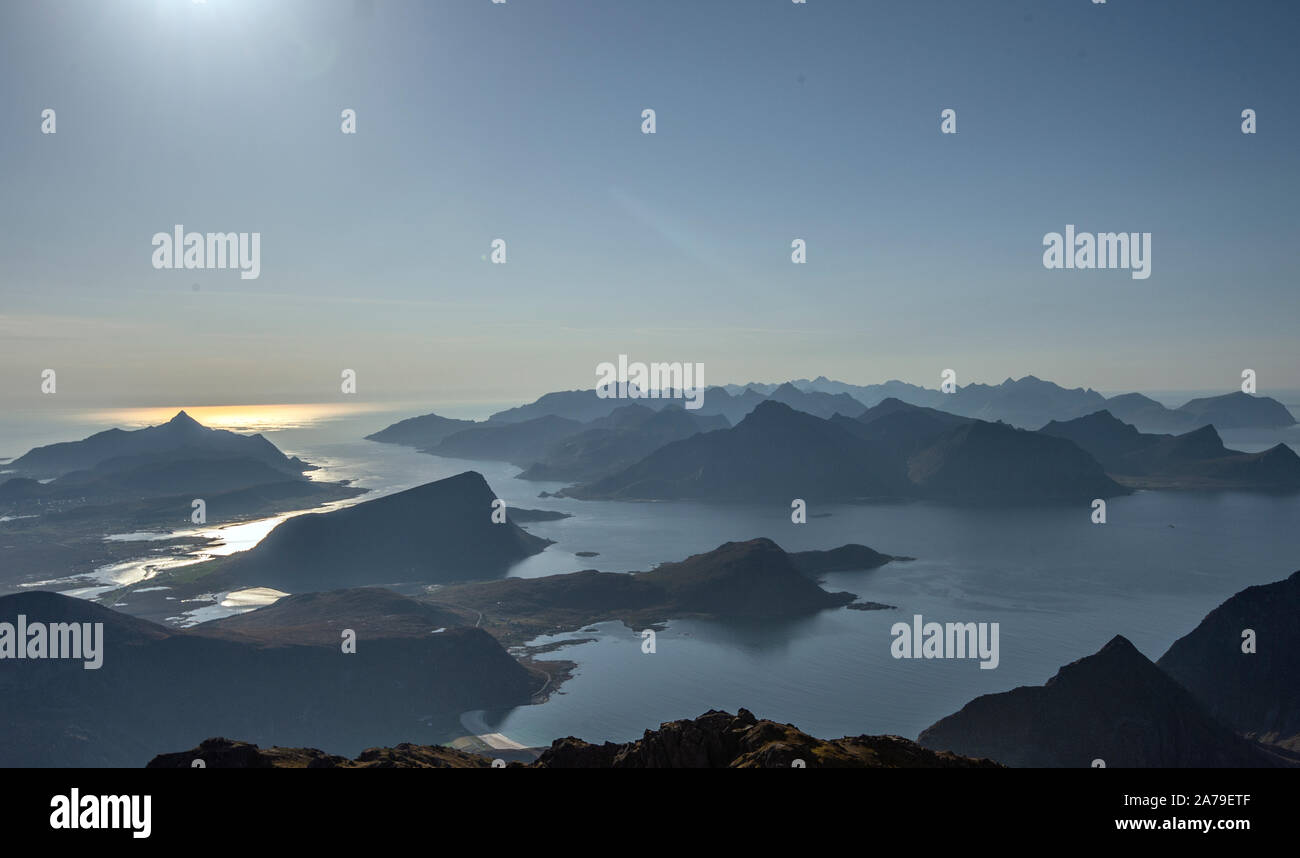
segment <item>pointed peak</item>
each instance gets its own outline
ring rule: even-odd
[[[1136,647],[1123,635],[1117,634],[1098,652],[1104,652],[1108,650],[1116,650],[1137,652]]]
[[[184,410],[180,410],[174,417],[169,420],[167,425],[174,426],[202,426]]]

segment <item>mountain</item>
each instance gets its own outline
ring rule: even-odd
[[[184,453],[186,458],[254,459],[286,476],[298,477],[311,466],[296,458],[287,457],[260,434],[246,435],[205,427],[181,410],[167,423],[132,431],[112,429],[92,435],[80,441],[59,443],[35,448],[7,465],[16,475],[41,479],[60,476],[69,472],[90,469],[108,460],[126,457],[142,458]]]
[[[901,465],[877,447],[858,438],[836,424],[796,410],[773,400],[765,400],[735,427],[694,436],[659,448],[637,464],[587,485],[564,490],[567,495],[582,498],[649,499],[720,499],[789,504],[793,499],[838,500],[903,494],[907,488]]]
[[[133,456],[110,459],[85,470],[73,471],[44,484],[20,478],[0,483],[0,504],[7,500],[79,501],[99,503],[185,495],[185,499],[178,507],[188,508],[190,499],[196,497],[208,498],[254,486],[292,482],[302,484],[303,494],[327,484],[315,484],[300,477],[291,477],[257,459],[230,457],[226,458],[204,457],[201,449],[170,450],[158,456]]]
[[[689,616],[704,616],[722,619],[769,619],[804,616],[853,602],[853,594],[825,592],[810,576],[810,570],[828,571],[833,563],[842,568],[867,568],[856,563],[880,564],[891,560],[862,546],[845,546],[832,558],[787,553],[770,540],[761,538],[743,542],[728,542],[713,550],[643,572],[605,573],[592,570],[535,578],[510,578],[494,581],[447,586],[434,592],[430,598],[446,610],[479,612],[483,627],[504,630],[502,637],[510,640],[612,620],[622,620],[629,626],[642,628],[656,622]]]
[[[431,414],[404,419],[370,435],[365,436],[366,440],[403,445],[419,448],[427,448],[435,446],[450,434],[476,425],[476,421],[448,418]]]
[[[790,768],[800,759],[806,767],[833,768],[998,768],[997,763],[930,751],[897,736],[860,736],[829,740],[816,739],[790,725],[759,719],[743,707],[735,715],[713,709],[697,718],[661,723],[658,730],[646,730],[641,739],[626,743],[595,745],[572,737],[555,740],[534,763],[510,763],[511,767],[554,768]],[[208,768],[487,768],[492,758],[445,747],[402,744],[392,748],[370,748],[353,760],[309,748],[260,748],[253,744],[210,738],[188,752],[160,754],[148,763],[149,768],[189,768],[195,759],[203,759]]]
[[[817,577],[834,572],[876,569],[892,561],[912,560],[907,557],[886,555],[863,545],[855,544],[848,544],[835,549],[792,552],[788,555],[803,574]]]
[[[519,479],[573,482],[587,482],[628,467],[668,443],[690,437],[697,433],[729,428],[726,419],[720,415],[699,416],[674,403],[656,411],[639,404],[624,406],[589,424],[590,428],[560,439],[547,447],[541,459],[518,475]]]
[[[253,549],[211,562],[214,578],[201,580],[201,585],[211,590],[219,580],[224,585],[266,586],[290,592],[306,592],[369,584],[418,581],[441,582],[501,575],[514,563],[543,550],[550,542],[525,532],[512,522],[492,523],[494,493],[478,472],[468,472],[345,508],[293,517],[278,525]],[[206,570],[189,566],[187,578]]]
[[[80,659],[7,660],[0,672],[0,766],[141,766],[161,747],[189,747],[210,735],[241,735],[258,742],[324,747],[351,754],[372,744],[405,740],[422,717],[449,727],[464,710],[525,704],[542,681],[512,658],[487,632],[472,627],[391,629],[364,596],[350,607],[338,603],[335,618],[347,622],[325,638],[299,637],[296,628],[250,636],[223,626],[225,619],[181,632],[133,618],[90,602],[32,590],[0,598],[0,618],[11,623],[21,613],[32,623],[103,623],[101,667],[87,671]],[[340,632],[345,627],[358,631],[355,653],[342,653]]]
[[[1095,759],[1103,760],[1107,768],[1132,767],[1174,768],[1216,767],[1248,768],[1294,766],[1297,761],[1243,738],[1215,719],[1190,693],[1142,655],[1128,640],[1118,635],[1095,654],[1062,667],[1044,686],[1023,686],[1004,693],[984,695],[923,731],[917,741],[923,747],[988,758],[1016,767],[1090,767]]]
[[[745,418],[761,401],[771,398],[825,419],[838,412],[849,418],[890,398],[914,405],[990,422],[1005,422],[1020,428],[1038,428],[1051,421],[1066,421],[1104,409],[1143,432],[1183,433],[1212,422],[1222,430],[1284,428],[1296,423],[1284,406],[1272,399],[1237,393],[1190,402],[1173,410],[1142,394],[1130,393],[1107,398],[1091,388],[1066,388],[1029,374],[1019,379],[1008,378],[998,385],[969,384],[950,393],[893,380],[881,384],[855,385],[822,377],[777,383],[731,384],[707,388],[699,414],[725,416],[733,426]],[[550,415],[586,422],[606,416],[625,401],[598,398],[595,390],[551,392],[530,404],[492,414],[491,422],[515,422]],[[635,400],[656,410],[669,400]]]
[[[560,417],[578,422],[588,422],[607,415],[617,408],[627,404],[628,400],[600,397],[594,388],[587,390],[576,390],[547,393],[531,403],[494,413],[487,420],[491,423],[517,423],[549,416]],[[654,402],[663,400],[637,400],[647,402]]]
[[[1197,428],[1201,423],[1194,415],[1167,408],[1162,404],[1137,392],[1110,397],[1106,400],[1104,409],[1123,422],[1133,425],[1143,432],[1179,434]]]
[[[793,381],[794,385],[802,390],[838,394],[847,394],[865,406],[874,406],[887,399],[893,398],[909,404],[925,407],[940,407],[946,395],[940,391],[894,380],[872,385],[856,385],[827,379],[824,375],[810,381],[805,379]]]
[[[1246,429],[1274,429],[1290,427],[1296,424],[1296,420],[1282,404],[1271,397],[1255,396],[1239,391],[1219,396],[1191,400],[1178,408],[1179,412],[1190,415],[1200,424],[1213,424],[1223,430]]]
[[[1052,421],[1039,430],[1043,434],[1068,439],[1092,455],[1111,473],[1119,473],[1131,455],[1147,449],[1172,436],[1143,434],[1136,427],[1117,419],[1109,410],[1101,410],[1085,416],[1066,421]]]
[[[696,412],[700,416],[718,415],[723,417],[733,426],[745,419],[758,405],[766,400],[766,395],[751,388],[747,388],[737,393],[732,393],[721,387],[711,387],[706,389],[701,406]]]
[[[1126,489],[1106,476],[1100,464],[1071,441],[1011,427],[1004,424],[973,421],[948,430],[908,460],[908,472],[912,481],[925,496],[954,501],[973,502],[1082,501],[1127,493]]]
[[[874,442],[897,456],[908,458],[931,443],[948,430],[972,422],[972,418],[963,417],[931,408],[912,405],[890,396],[864,412],[852,422],[842,417],[832,419],[860,438]]]
[[[947,501],[1009,503],[1089,499],[1123,494],[1128,490],[1109,479],[1095,460],[1071,441],[886,399],[856,420],[838,415],[827,421],[768,399],[733,429],[712,432],[666,445],[631,467],[584,485],[566,488],[564,494],[578,498],[739,500],[789,504],[792,499],[845,500],[874,497],[923,497]]]
[[[859,416],[867,407],[846,393],[833,394],[815,391],[806,392],[787,382],[774,389],[767,397],[771,400],[780,402],[800,411],[826,419],[838,413],[851,417]]]
[[[1250,454],[1226,448],[1214,426],[1207,425],[1180,435],[1143,434],[1104,410],[1070,421],[1052,421],[1040,431],[1044,434],[1068,439],[1094,456],[1113,477],[1129,486],[1161,488],[1234,488],[1277,489],[1300,488],[1300,457],[1282,443],[1262,453]]]
[[[1300,751],[1300,615],[1300,571],[1279,582],[1244,589],[1211,611],[1192,632],[1176,641],[1156,664],[1191,692],[1214,715],[1245,735]],[[1255,631],[1255,653],[1243,653],[1243,632],[1248,629]]]
[[[1009,379],[996,386],[974,384],[959,388],[946,398],[942,407],[944,411],[988,421],[1001,421],[1023,428],[1038,427],[1052,419],[1069,418],[1094,411],[1102,407],[1106,399],[1094,390],[1081,388],[1067,389],[1029,375],[1017,380]]]
[[[304,505],[352,497],[364,491],[344,484],[310,480],[303,474],[314,466],[286,456],[261,435],[248,436],[204,427],[182,411],[166,424],[133,431],[109,430],[79,441],[36,448],[12,463],[20,475],[0,482],[0,510],[96,516],[99,532],[92,535],[96,541],[112,528],[131,523],[139,527],[166,526],[189,521],[193,498],[204,499],[209,520],[215,523],[263,513],[270,514],[292,504]],[[82,534],[68,531],[63,541],[76,541]],[[58,474],[44,482],[30,475]]]
[[[583,431],[583,424],[571,419],[554,415],[547,415],[515,422],[479,424],[447,435],[437,444],[423,451],[452,458],[507,461],[525,467],[543,458],[548,447],[557,441]]]

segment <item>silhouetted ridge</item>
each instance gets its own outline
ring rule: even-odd
[[[292,517],[273,530],[256,548],[232,557],[220,572],[228,579],[241,584],[267,586],[291,592],[334,589],[338,587],[412,581],[441,582],[502,575],[510,565],[545,548],[549,541],[531,535],[510,521],[495,524],[491,519],[496,496],[480,473],[468,472],[342,509]]]
[[[1283,580],[1242,590],[1211,611],[1190,633],[1176,641],[1156,664],[1195,695],[1211,712],[1241,732],[1300,751],[1300,621],[1300,571]],[[1243,652],[1245,630],[1254,632],[1255,652]]]
[[[1095,654],[1062,667],[1043,687],[1023,686],[1008,692],[981,696],[922,732],[917,741],[925,747],[987,757],[1015,767],[1087,767],[1100,758],[1109,767],[1282,767],[1296,762],[1239,736],[1211,716],[1187,691],[1153,664],[1122,636],[1115,636]]]

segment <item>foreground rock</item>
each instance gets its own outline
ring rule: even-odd
[[[212,737],[190,751],[160,754],[147,763],[146,768],[192,768],[195,760],[202,760],[206,768],[264,769],[269,768],[489,768],[492,762],[490,758],[442,746],[415,745],[403,743],[391,748],[374,748],[365,750],[354,759],[326,753],[317,749],[273,747],[262,749],[257,744]]]
[[[698,718],[667,722],[633,742],[596,745],[571,737],[557,740],[532,764],[511,763],[511,767],[550,768],[791,768],[797,759],[810,768],[998,768],[997,763],[929,750],[897,736],[857,736],[825,741],[805,734],[792,725],[759,719],[743,708],[736,714],[711,710]],[[483,768],[491,766],[491,758],[439,746],[402,745],[367,750],[353,760],[312,749],[275,747],[263,750],[254,745],[222,739],[209,739],[190,751],[157,755],[147,766],[151,768],[189,768],[195,759],[203,759],[208,768]]]
[[[759,719],[743,708],[736,715],[712,710],[696,719],[666,722],[656,731],[647,730],[642,739],[627,743],[594,745],[572,737],[555,741],[534,765],[540,768],[789,768],[799,759],[809,768],[996,768],[998,764],[986,759],[974,759],[945,752],[934,752],[898,736],[860,736],[829,740],[816,739],[787,724]]]

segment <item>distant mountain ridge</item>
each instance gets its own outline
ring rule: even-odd
[[[627,467],[665,444],[699,433],[728,428],[730,424],[720,415],[698,415],[673,403],[656,411],[639,404],[629,404],[616,409],[606,416],[584,425],[590,427],[551,443],[543,450],[541,457],[519,475],[520,479],[571,482],[586,482]]]
[[[309,480],[304,474],[316,467],[282,452],[262,435],[245,435],[203,426],[182,410],[166,423],[131,431],[111,429],[80,440],[34,448],[8,465],[15,474],[0,478],[0,508],[19,511],[98,513],[105,519],[133,519],[147,526],[189,520],[193,498],[203,499],[215,523],[265,511],[278,502],[307,504],[352,497],[364,491],[341,483]]]
[[[772,384],[709,386],[699,401],[701,408],[686,412],[697,420],[722,417],[733,427],[752,414],[759,404],[774,401],[823,419],[856,419],[889,403],[901,403],[961,417],[1027,429],[1073,420],[1104,409],[1143,432],[1183,434],[1211,423],[1226,431],[1282,432],[1297,424],[1284,405],[1270,398],[1237,392],[1192,400],[1175,410],[1137,392],[1106,397],[1089,388],[1068,389],[1030,375],[996,384],[970,384],[949,393],[896,381],[872,385],[853,385],[821,377]],[[603,398],[593,389],[550,392],[527,404],[497,412],[482,422],[455,421],[432,414],[401,421],[367,437],[372,440],[407,444],[444,457],[505,460],[523,467],[525,479],[589,482],[618,470],[612,462],[602,460],[607,452],[623,467],[630,465],[631,450],[647,456],[646,439],[629,438],[607,450],[585,433],[614,427],[600,425],[615,412],[629,407],[657,411],[680,408],[682,401],[669,391],[645,398]],[[900,442],[904,422],[920,419],[914,415],[896,420],[891,443]],[[680,439],[669,435],[661,443]]]
[[[256,460],[288,476],[298,476],[313,467],[298,459],[287,457],[260,434],[244,435],[229,431],[204,427],[182,410],[167,423],[135,430],[112,429],[97,433],[79,441],[59,443],[35,448],[9,463],[6,467],[21,476],[40,478],[56,477],[75,471],[91,469],[109,460],[127,457],[152,457],[184,450],[224,459],[243,458]]]
[[[1180,435],[1141,434],[1135,427],[1120,420],[1103,410],[1074,420],[1048,423],[1041,433],[1068,439],[1093,455],[1111,475],[1128,485],[1143,487],[1286,489],[1300,488],[1300,457],[1288,446],[1280,443],[1261,453],[1249,454],[1227,448],[1213,425],[1207,425]]]

